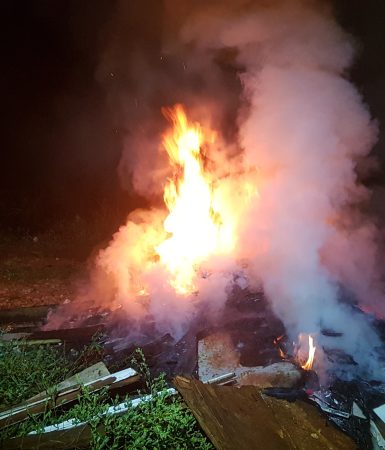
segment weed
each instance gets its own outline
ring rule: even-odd
[[[4,407],[10,405],[16,404],[32,396],[65,379],[69,372],[68,361],[65,357],[63,349],[51,347],[34,346],[30,347],[25,345],[21,342],[16,346],[10,342],[4,342],[0,348],[0,405]]]
[[[150,400],[141,404],[135,408],[130,407],[123,416],[106,416],[102,421],[91,423],[92,433],[91,445],[94,450],[118,449],[123,448],[135,450],[144,449],[157,449],[161,450],[176,449],[212,449],[213,447],[200,430],[194,417],[185,406],[179,397],[171,396],[165,389],[164,380],[162,376],[153,380],[152,385],[152,391],[160,393]],[[126,399],[128,405],[130,400]]]
[[[139,395],[152,394],[151,398],[136,407],[131,406],[131,399],[127,397],[123,400],[128,407],[127,412],[119,416],[105,414],[111,403],[108,393],[108,388],[104,388],[97,392],[91,392],[84,387],[77,403],[65,412],[58,410],[51,410],[39,415],[31,415],[28,420],[5,429],[2,437],[22,436],[33,430],[42,431],[44,427],[70,419],[80,422],[88,422],[91,429],[91,448],[95,450],[117,450],[122,448],[136,450],[142,449],[167,450],[197,449],[202,450],[214,449],[201,431],[194,417],[185,405],[180,397],[171,395],[167,390],[167,384],[164,373],[154,378],[151,374],[142,351],[139,349],[134,352],[131,362],[144,376],[146,392],[138,392]],[[55,395],[55,389],[47,389],[47,385],[55,384],[73,371],[73,367],[66,367],[66,358],[54,349],[44,348],[29,350],[9,345],[1,348],[3,353],[0,361],[7,361],[0,369],[0,376],[5,377],[0,390],[3,399],[10,403],[21,400],[43,390]],[[88,359],[84,356],[98,354],[100,348],[95,342],[84,350],[81,362]],[[122,403],[121,399],[116,398],[112,404]]]

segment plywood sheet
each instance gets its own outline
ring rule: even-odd
[[[319,411],[311,405],[299,401],[292,403],[263,396],[259,390],[253,386],[236,387],[209,385],[191,378],[175,377],[174,384],[197,419],[201,426],[216,448],[220,450],[248,450],[257,449],[270,450],[285,449],[339,450],[356,449],[350,438],[328,423]]]

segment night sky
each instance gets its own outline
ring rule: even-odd
[[[2,57],[2,103],[3,109],[2,158],[0,184],[0,227],[9,230],[41,231],[59,221],[64,221],[78,215],[87,218],[94,218],[100,209],[110,209],[123,215],[140,202],[133,193],[120,188],[116,170],[126,125],[118,121],[104,88],[97,75],[105,44],[114,34],[113,26],[117,3],[112,0],[44,0],[22,1],[13,0],[1,3]],[[338,20],[344,28],[355,36],[361,45],[351,76],[380,124],[385,124],[385,2],[381,0],[335,0],[335,7]],[[158,60],[160,55],[162,2],[158,0],[127,1],[127,28],[125,35],[127,50],[127,64],[135,64],[131,55],[140,53]],[[381,159],[385,159],[385,137],[382,131],[375,151]],[[382,184],[382,174],[379,170],[368,182]],[[126,79],[128,92],[135,96],[135,84]]]

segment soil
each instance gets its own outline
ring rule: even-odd
[[[73,299],[79,283],[86,278],[86,267],[87,255],[91,254],[91,249],[72,249],[63,242],[43,240],[36,237],[8,238],[0,240],[0,310],[5,310],[26,307],[32,307],[46,305],[56,305]]]

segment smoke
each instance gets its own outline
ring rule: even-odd
[[[383,312],[382,297],[376,247],[377,231],[373,223],[354,210],[370,193],[357,180],[356,167],[368,154],[376,139],[377,130],[358,92],[346,77],[346,71],[352,63],[354,48],[352,39],[339,28],[329,11],[312,2],[290,1],[276,1],[257,8],[199,14],[183,29],[183,36],[205,48],[236,47],[237,61],[243,68],[240,77],[248,110],[239,120],[239,138],[247,164],[256,165],[262,175],[259,198],[245,216],[239,249],[249,262],[249,279],[260,279],[274,310],[284,323],[293,340],[302,332],[315,335],[319,345],[339,348],[353,355],[361,371],[380,377],[377,349],[381,342],[367,318],[344,302],[343,289],[348,290],[357,302],[379,313]],[[321,334],[323,330],[333,330],[342,334],[341,338],[331,340]]]
[[[319,371],[326,366],[326,356],[321,354],[321,348],[344,350],[356,360],[355,373],[345,374],[339,366],[333,369],[344,376],[366,376],[381,378],[378,348],[382,345],[369,315],[364,315],[361,309],[383,316],[384,308],[377,245],[379,234],[373,219],[360,212],[370,193],[359,181],[356,170],[366,162],[377,135],[377,129],[358,91],[348,79],[348,70],[354,59],[354,40],[337,25],[330,8],[322,2],[294,0],[185,2],[178,0],[166,0],[163,27],[163,43],[156,58],[135,48],[125,59],[120,33],[124,33],[125,2],[120,2],[112,25],[116,30],[99,67],[98,78],[105,87],[117,115],[117,121],[126,123],[124,148],[119,170],[123,184],[151,200],[154,210],[134,212],[96,259],[96,272],[92,298],[104,304],[110,302],[122,305],[138,323],[151,317],[158,329],[180,336],[198,311],[204,309],[213,317],[219,314],[234,284],[248,282],[250,288],[262,287],[276,314],[283,322],[291,339],[296,342],[300,333],[312,334],[319,349]],[[209,153],[213,174],[218,178],[219,190],[230,206],[229,215],[237,218],[237,247],[230,255],[212,257],[200,268],[196,293],[181,299],[167,283],[165,269],[152,259],[153,249],[165,239],[162,223],[167,213],[162,207],[161,194],[170,171],[165,153],[159,152],[160,136],[166,125],[159,113],[161,106],[184,102],[192,118],[221,132],[219,145]],[[244,192],[239,186],[250,175],[260,194],[244,201]],[[144,285],[152,288],[139,299],[131,299]],[[325,331],[339,333],[340,337],[327,337]],[[135,88],[126,90],[127,78]],[[110,81],[111,72],[120,82]]]

